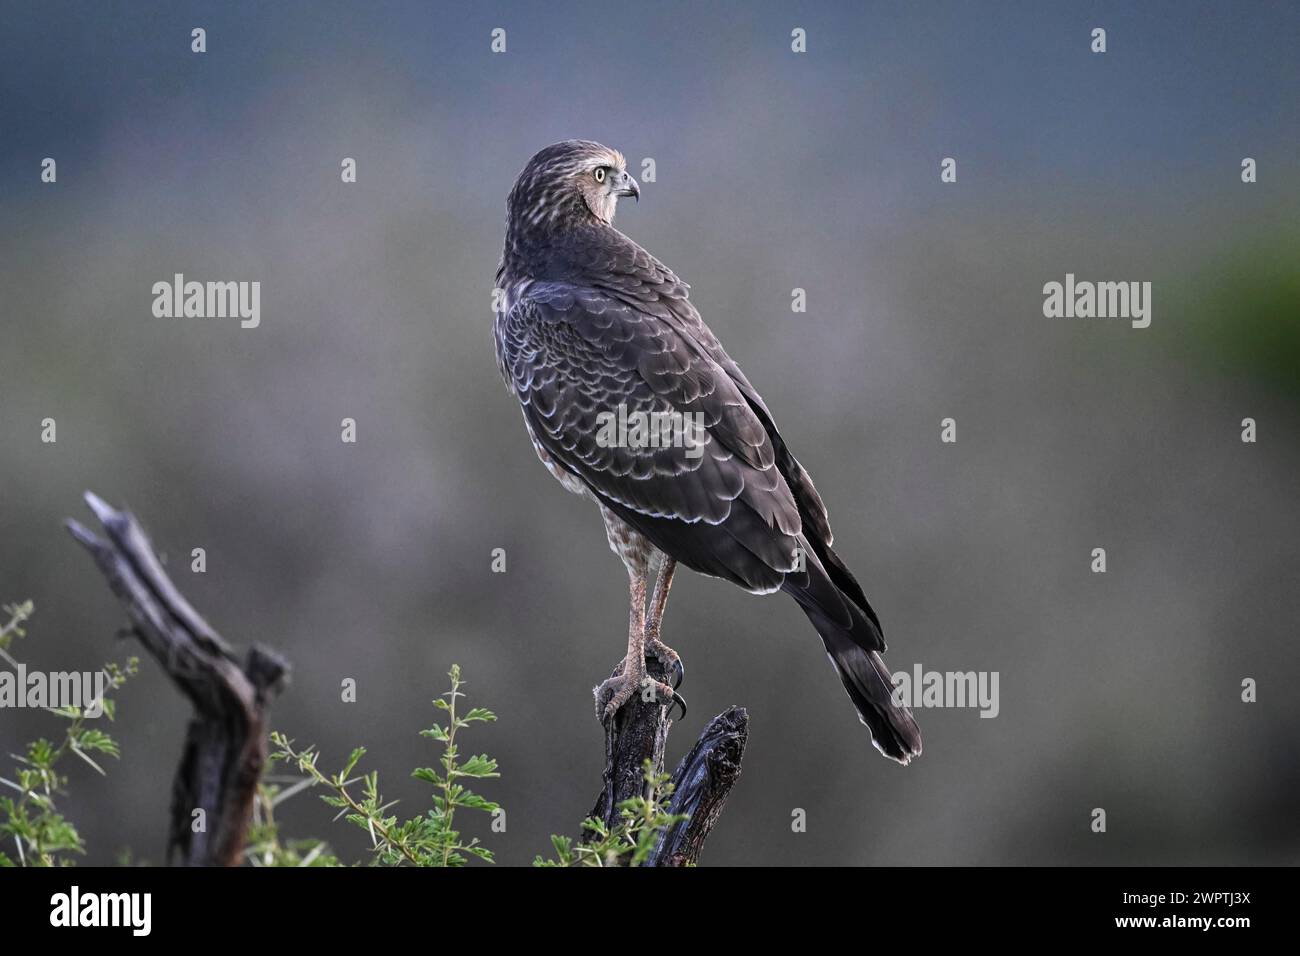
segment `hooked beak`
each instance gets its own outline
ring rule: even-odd
[[[614,191],[615,195],[621,197],[632,196],[639,204],[639,187],[635,178],[625,171],[619,173],[618,179],[618,183]]]

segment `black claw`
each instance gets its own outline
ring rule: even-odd
[[[669,706],[668,716],[671,720],[671,707],[673,703],[680,707],[681,713],[680,719],[685,719],[687,712],[687,706],[683,697],[674,689],[671,703]]]
[[[680,687],[684,680],[684,666],[680,658],[678,658],[669,664],[664,665],[665,675],[669,677],[673,688],[676,689]],[[652,659],[652,655],[647,655],[646,660],[648,664]]]

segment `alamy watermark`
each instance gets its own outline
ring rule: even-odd
[[[77,708],[86,718],[97,718],[103,715],[105,695],[109,687],[109,676],[104,671],[92,672],[47,672],[28,669],[25,664],[17,662],[14,671],[0,670],[0,708],[35,708],[50,709]]]
[[[52,927],[119,927],[131,929],[134,937],[150,936],[151,925],[152,894],[148,892],[83,892],[75,883],[67,893],[57,893],[51,896],[49,922]]]
[[[915,663],[912,673],[901,671],[891,674],[895,687],[892,697],[895,705],[913,708],[979,708],[981,718],[995,718],[1000,711],[999,692],[999,672],[974,671],[956,672],[925,671],[921,663]]]
[[[706,438],[703,412],[653,411],[629,410],[621,403],[615,411],[602,411],[597,414],[597,444],[601,447],[656,448],[685,447],[685,457],[693,459],[701,458]]]
[[[151,290],[154,297],[152,313],[157,318],[239,318],[242,328],[257,328],[260,324],[260,281],[186,281],[183,274],[176,273],[172,282],[161,281],[154,283]]]
[[[1073,273],[1066,273],[1065,282],[1050,281],[1044,284],[1042,291],[1044,296],[1043,315],[1049,318],[1116,318],[1129,319],[1133,328],[1147,328],[1151,325],[1152,285],[1151,281],[1077,281]]]

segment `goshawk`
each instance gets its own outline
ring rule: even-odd
[[[886,649],[879,621],[858,583],[834,551],[825,508],[809,476],[786,445],[766,404],[688,300],[688,287],[668,267],[611,225],[619,197],[639,198],[639,188],[620,153],[594,142],[573,140],[550,145],[529,159],[509,195],[505,244],[497,275],[495,334],[499,370],[522,407],[524,421],[539,458],[566,489],[593,499],[603,516],[609,544],[627,567],[630,583],[629,634],[621,673],[595,688],[597,712],[606,722],[642,686],[667,698],[676,690],[647,678],[645,655],[654,654],[680,683],[682,672],[679,655],[660,640],[660,625],[676,564],[732,582],[756,594],[783,591],[795,599],[810,619],[874,743],[883,754],[904,764],[921,752],[921,732],[909,711],[892,700],[893,682],[880,654]],[[648,578],[657,572],[655,582],[646,608]]]

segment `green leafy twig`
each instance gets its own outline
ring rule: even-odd
[[[289,738],[278,732],[272,734],[272,744],[278,748],[271,759],[293,762],[312,784],[326,787],[330,792],[320,798],[340,811],[339,815],[369,833],[375,862],[381,865],[450,866],[465,865],[470,855],[492,863],[494,855],[475,838],[464,842],[454,824],[456,809],[472,809],[494,814],[501,808],[468,788],[462,781],[499,777],[496,761],[483,753],[460,761],[457,734],[472,723],[495,721],[495,714],[483,708],[472,708],[461,716],[456,700],[465,696],[459,666],[453,666],[449,673],[452,688],[432,703],[446,714],[446,722],[421,731],[421,735],[442,743],[441,771],[431,767],[417,768],[411,776],[435,785],[434,807],[424,815],[403,821],[387,812],[396,802],[385,802],[379,790],[377,771],[353,777],[353,772],[366,751],[357,747],[339,772],[327,775],[318,768],[319,751],[311,746],[298,751]],[[350,788],[360,784],[360,796],[354,795]]]
[[[266,779],[259,784],[254,805],[253,819],[248,829],[245,856],[248,862],[255,867],[336,867],[342,865],[330,851],[326,841],[313,839],[281,841],[274,808],[300,790],[313,785],[314,781],[309,777],[300,779],[290,787],[282,788]]]
[[[15,637],[22,637],[26,635],[21,625],[29,619],[35,609],[31,600],[15,605],[4,605],[2,609],[4,615],[8,616],[8,620],[0,629],[0,656],[12,666],[16,667],[18,662],[8,655],[8,650]]]
[[[646,787],[643,795],[622,801],[618,806],[619,822],[612,828],[596,817],[590,817],[583,822],[584,839],[576,844],[570,837],[552,835],[551,840],[557,856],[553,859],[535,858],[533,866],[544,867],[588,866],[593,867],[622,866],[639,866],[649,858],[661,833],[667,828],[686,820],[688,816],[669,814],[665,808],[673,792],[669,775],[656,772],[648,759],[644,765]]]
[[[88,725],[83,707],[45,708],[68,722],[58,744],[42,737],[29,743],[23,756],[13,757],[17,762],[13,780],[0,777],[0,785],[18,793],[16,797],[6,793],[0,797],[0,835],[13,837],[20,866],[68,865],[70,861],[59,857],[60,852],[84,853],[84,844],[75,826],[57,811],[56,797],[65,793],[69,777],[60,770],[60,761],[71,752],[103,776],[105,771],[89,754],[100,753],[116,758],[120,756],[118,744],[108,733]],[[21,626],[33,613],[32,601],[19,605],[7,605],[3,609],[9,620],[0,630],[0,657],[16,668],[20,665],[8,652],[13,640],[25,634]],[[106,692],[118,690],[138,669],[138,658],[132,657],[123,665],[108,663],[103,669]],[[102,701],[103,714],[111,721],[115,719],[115,702],[106,696]],[[0,852],[0,866],[13,865],[14,861]]]

